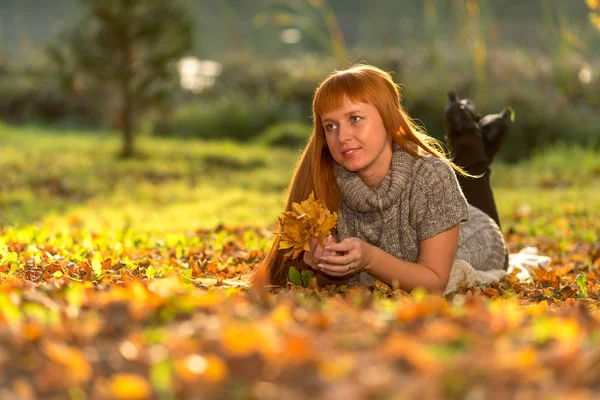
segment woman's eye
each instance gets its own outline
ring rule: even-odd
[[[363,119],[361,118],[363,117],[358,116],[351,116],[351,122],[357,122]]]
[[[335,125],[333,124],[326,124],[324,128],[326,129],[324,130],[328,132],[333,130],[335,129]]]

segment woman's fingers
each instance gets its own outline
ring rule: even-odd
[[[305,252],[303,258],[304,262],[314,268],[318,267],[318,264],[325,265],[329,264],[332,267],[340,267],[340,271],[335,270],[331,270],[332,274],[346,275],[347,271],[347,265],[350,263],[356,258],[349,254],[339,255],[337,253],[346,253],[354,247],[351,241],[347,240],[347,239],[337,244],[333,235],[328,235],[325,239],[323,248],[321,246],[317,238],[312,238],[310,242],[311,252]],[[346,271],[341,271],[341,270],[346,269]]]
[[[313,250],[312,254],[315,261],[315,262],[319,262],[318,261],[323,255],[324,250],[323,249],[320,245],[316,245],[318,246]]]
[[[336,252],[325,250],[324,248],[331,244],[335,244],[335,239],[330,235],[326,237],[325,238],[324,242],[322,247],[318,240],[319,239],[314,238],[310,241],[314,240],[316,242],[316,246],[313,252],[313,256],[314,256],[316,262],[318,262],[321,257]]]
[[[312,257],[310,252],[305,251],[303,257],[303,262],[308,265],[314,268],[315,264],[313,262]]]
[[[347,265],[353,261],[357,259],[355,256],[349,253],[344,255],[338,255],[335,253],[330,253],[332,254],[320,256],[319,261],[321,263],[326,263],[334,265]]]
[[[355,248],[355,244],[353,240],[351,239],[345,239],[338,243],[329,244],[325,246],[325,250],[329,250],[339,252],[348,252]]]
[[[348,267],[347,265],[342,266],[338,265],[334,265],[325,263],[326,264],[323,263],[319,264],[319,269],[323,272],[329,275],[336,276],[342,276],[347,275],[352,272]]]
[[[319,242],[317,238],[312,238],[309,244],[310,248],[310,252],[306,251],[304,252],[303,259],[304,263],[314,268],[319,261],[321,257],[332,254],[336,253],[332,251],[325,251]],[[325,245],[328,244],[327,240],[331,241],[328,243],[334,243],[332,236],[326,237]]]

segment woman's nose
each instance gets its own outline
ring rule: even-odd
[[[351,137],[351,132],[349,127],[340,125],[338,129],[339,131],[338,138],[339,142],[344,143],[348,141]]]

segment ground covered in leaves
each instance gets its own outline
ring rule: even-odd
[[[581,398],[594,394],[600,384],[599,244],[600,234],[600,153],[592,148],[556,146],[514,166],[495,162],[493,182],[504,231],[512,253],[531,245],[554,260],[548,270],[539,270],[531,282],[519,282],[513,274],[492,287],[464,288],[445,299],[416,293],[330,287],[319,290],[294,286],[277,289],[263,297],[252,294],[241,277],[251,271],[273,239],[270,232],[261,228],[273,225],[282,209],[283,194],[298,156],[297,151],[226,142],[204,142],[139,138],[144,155],[132,160],[115,160],[120,143],[117,134],[0,127],[0,399],[275,399],[516,398],[520,399]]]
[[[600,244],[577,239],[567,223],[560,242],[513,233],[507,235],[512,253],[533,243],[554,260],[549,270],[540,270],[530,282],[521,283],[511,274],[498,284],[483,288],[464,288],[444,299],[418,291],[413,293],[328,287],[318,290],[291,285],[261,297],[248,290],[242,278],[261,259],[272,234],[261,229],[221,228],[178,234],[92,233],[76,229],[58,234],[40,227],[0,229],[0,397],[25,399],[176,398],[220,399],[497,398],[553,398],[560,392],[584,397],[600,389],[600,284]]]

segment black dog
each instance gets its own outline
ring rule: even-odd
[[[448,92],[449,102],[444,112],[446,139],[453,162],[461,167],[470,174],[480,176],[479,178],[472,178],[457,174],[457,179],[468,202],[486,213],[500,225],[498,216],[490,184],[490,165],[494,156],[498,152],[508,135],[509,129],[509,123],[513,117],[513,111],[509,108],[504,109],[500,114],[491,114],[481,118],[477,114],[475,104],[469,99],[460,100],[454,91]]]
[[[477,135],[481,136],[480,128],[478,124],[479,118],[474,103],[469,99],[464,99],[460,100],[454,91],[448,92],[449,102],[444,111],[446,128],[446,141],[452,141],[457,137],[463,135]]]
[[[483,141],[484,147],[484,151],[488,159],[488,164],[491,164],[493,158],[507,139],[509,131],[509,123],[514,120],[514,112],[510,107],[506,108],[499,114],[488,114],[482,118],[477,114],[475,104],[469,99],[462,99],[461,101],[453,90],[448,93],[449,103],[444,110],[446,134],[445,138],[451,150],[451,152],[458,137],[469,136],[479,137]]]

